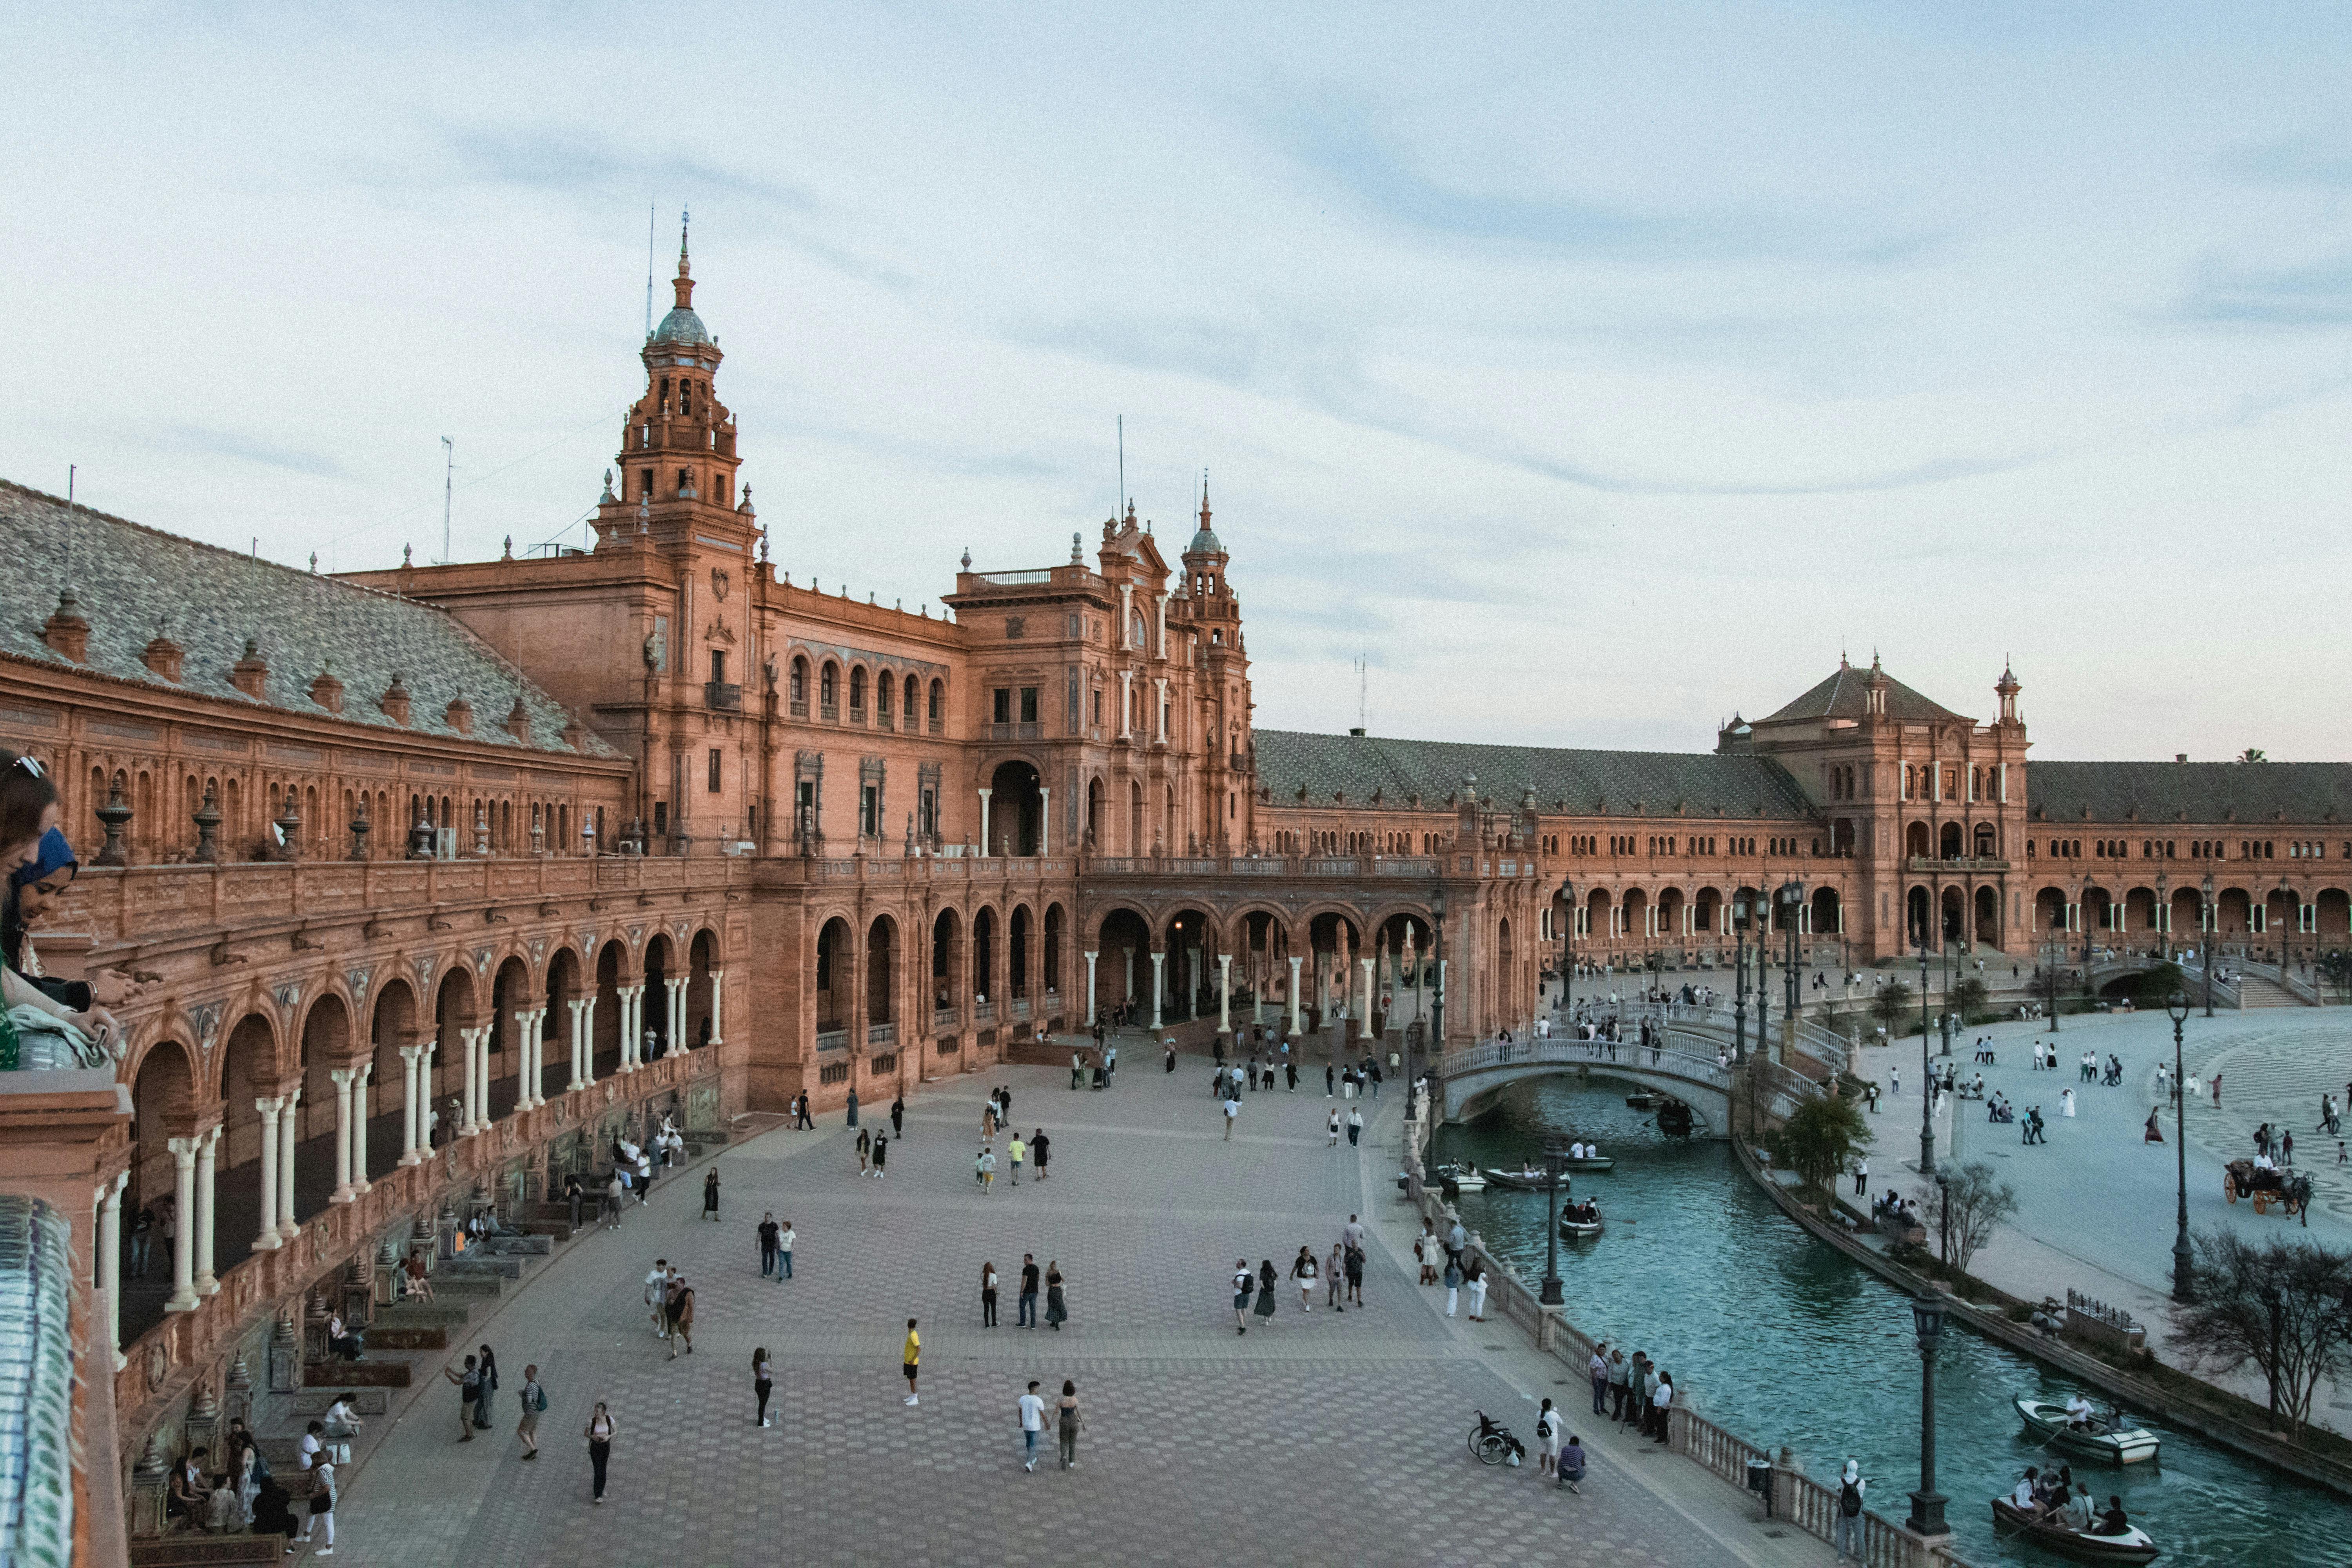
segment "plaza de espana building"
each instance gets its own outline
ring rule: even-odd
[[[1203,501],[1176,552],[1129,509],[1059,555],[1057,524],[956,576],[946,616],[854,598],[774,569],[683,250],[673,308],[642,347],[644,379],[593,512],[593,547],[326,576],[235,554],[0,482],[11,566],[0,633],[0,740],[51,769],[83,868],[64,908],[31,936],[49,972],[89,978],[129,1028],[116,1073],[18,1074],[1,1112],[10,1190],[38,1200],[67,1250],[78,1422],[117,1463],[75,1470],[82,1540],[155,1531],[162,1468],[268,1392],[299,1384],[329,1306],[363,1312],[410,1247],[431,1248],[479,1204],[528,1222],[567,1175],[606,1170],[614,1136],[670,1120],[703,1139],[806,1094],[820,1119],[988,1068],[1117,1011],[1194,1046],[1255,1019],[1385,1057],[1430,1016],[1441,910],[1446,1049],[1528,1028],[1544,979],[1570,962],[1658,970],[1680,984],[1730,967],[1734,941],[1790,927],[1811,963],[1856,969],[1925,947],[2020,963],[2214,942],[2245,964],[2302,964],[2346,942],[2352,867],[2352,766],[2333,763],[2032,763],[2015,677],[1993,671],[1985,721],[1843,660],[1814,688],[1693,754],[1433,742],[1256,728],[1239,574]],[[132,1215],[168,1197],[183,1240],[140,1280],[119,1267]],[[1743,889],[1773,893],[1753,932],[1731,929]]]

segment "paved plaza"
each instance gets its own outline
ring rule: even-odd
[[[1321,1082],[1246,1097],[1236,1134],[1225,1142],[1202,1058],[1163,1076],[1159,1057],[1129,1048],[1112,1090],[1070,1093],[1066,1071],[1013,1067],[925,1088],[879,1181],[860,1175],[848,1129],[767,1132],[719,1155],[724,1223],[699,1219],[700,1168],[673,1179],[614,1233],[590,1231],[467,1331],[497,1348],[504,1382],[495,1432],[457,1443],[454,1389],[436,1384],[397,1410],[397,1425],[347,1477],[337,1558],[357,1563],[794,1561],[898,1563],[1807,1563],[1828,1561],[1826,1545],[1757,1519],[1741,1493],[1659,1448],[1582,1426],[1595,1466],[1580,1497],[1469,1458],[1464,1437],[1481,1407],[1532,1442],[1536,1395],[1584,1410],[1583,1383],[1505,1323],[1444,1319],[1442,1292],[1412,1282],[1409,1226],[1391,1190],[1400,1104],[1388,1096],[1360,1150],[1328,1146]],[[1362,1310],[1300,1312],[1286,1280],[1278,1324],[1234,1334],[1228,1282],[1236,1257],[1286,1265],[1303,1242],[1326,1256],[1350,1211],[1374,1223]],[[984,1090],[1012,1085],[1016,1126],[1052,1134],[1051,1177],[981,1194],[971,1176]],[[1073,1377],[1087,1414],[1077,1469],[1023,1472],[1014,1401],[1033,1376],[1050,1396]],[[669,1362],[641,1306],[642,1278],[657,1255],[679,1263],[699,1295],[694,1355]],[[1013,1327],[1022,1253],[1066,1275],[1071,1321],[1062,1332]],[[512,1434],[522,1365],[535,1360],[551,1396],[540,1462],[522,1463]],[[607,1503],[593,1509],[582,1428],[600,1398],[618,1423]],[[770,1208],[798,1229],[793,1280],[760,1276],[753,1226]],[[908,1315],[922,1320],[922,1403],[904,1407],[898,1354]],[[754,1426],[750,1363],[759,1345],[778,1363],[772,1428]],[[1004,1277],[1001,1328],[981,1328],[977,1278],[986,1259]]]

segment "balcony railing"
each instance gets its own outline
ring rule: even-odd
[[[995,1003],[989,1000],[981,1000],[974,1005],[974,1017],[978,1023],[992,1023],[996,1016]]]
[[[718,710],[740,710],[742,687],[738,683],[713,680],[704,683],[704,689],[707,708]]]
[[[933,1008],[934,1030],[953,1031],[960,1025],[960,1012],[955,1006],[940,1006]]]
[[[816,1049],[820,1054],[845,1049],[848,1043],[848,1031],[845,1028],[819,1031],[816,1037]]]
[[[992,738],[998,741],[1034,740],[1041,736],[1042,725],[1037,721],[1017,722],[996,721],[992,723]]]
[[[1907,869],[1913,873],[2004,872],[2010,869],[2010,862],[2005,858],[1987,857],[1932,857],[1912,856],[1907,859]]]
[[[869,1046],[884,1046],[896,1044],[898,1036],[896,1023],[883,1023],[867,1026],[866,1037]]]

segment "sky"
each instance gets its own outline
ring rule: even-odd
[[[1768,713],[1852,657],[1981,719],[2007,659],[2040,756],[2352,759],[2344,714],[2352,354],[2352,13],[2339,6],[2047,4],[883,6],[46,7],[17,17],[0,192],[0,475],[122,516],[284,562],[346,571],[440,557],[447,436],[457,558],[579,535],[642,379],[648,218],[664,278],[690,207],[697,307],[728,356],[719,378],[775,562],[796,580],[937,610],[965,548],[982,571],[1054,564],[1118,505],[1121,417],[1127,494],[1181,547],[1203,469],[1245,617],[1260,726],[1336,731],[1367,714],[1375,734],[1698,751],[1733,712]]]

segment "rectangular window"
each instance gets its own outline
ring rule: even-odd
[[[717,794],[722,792],[722,752],[720,748],[710,748],[708,752],[708,793]]]
[[[875,836],[880,832],[879,790],[876,785],[870,784],[861,786],[860,830],[863,835]]]
[[[992,690],[992,721],[996,723],[1007,723],[1012,721],[1012,689],[998,688]]]
[[[1038,689],[1033,686],[1019,689],[1019,721],[1025,724],[1038,723]]]
[[[654,667],[656,673],[666,673],[667,667],[667,648],[669,619],[667,616],[656,616],[654,622],[653,640],[654,647]]]
[[[921,829],[926,837],[936,837],[939,833],[936,790],[926,788],[921,793],[920,803]]]
[[[714,649],[709,651],[710,669],[709,679],[712,682],[723,684],[727,679],[727,656],[725,650]]]
[[[665,837],[667,832],[667,806],[666,801],[656,801],[654,805],[654,821],[653,827],[654,835],[657,837]]]

